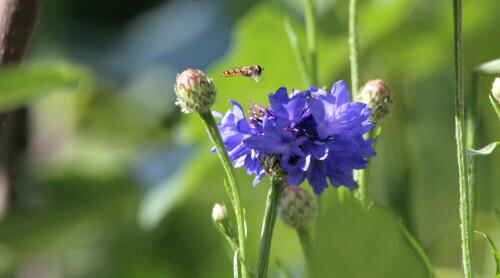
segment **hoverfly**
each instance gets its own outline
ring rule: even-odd
[[[259,82],[262,71],[265,69],[258,65],[250,65],[248,66],[242,67],[229,70],[226,71],[221,74],[221,76],[227,77],[239,75],[250,77],[256,82]]]

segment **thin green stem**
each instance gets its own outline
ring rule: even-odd
[[[280,176],[271,176],[271,185],[267,197],[265,213],[264,217],[260,243],[258,263],[257,276],[259,278],[263,278],[267,277],[267,272],[270,254],[271,245],[274,227],[276,223],[279,200],[282,194],[285,187],[286,181],[286,177]]]
[[[303,252],[308,266],[308,273],[309,277],[317,277],[316,272],[314,243],[313,242],[312,235],[309,228],[298,228],[297,231]]]
[[[474,71],[472,79],[472,87],[471,94],[468,95],[468,99],[466,99],[466,135],[466,149],[476,149],[477,133],[477,125],[479,121],[479,103],[478,99],[480,87],[480,72]],[[475,176],[476,170],[476,157],[472,156],[470,161],[468,165],[468,169],[469,197],[470,216],[471,230],[472,231],[474,226],[475,204],[475,196],[476,180]]]
[[[469,278],[473,277],[472,266],[472,235],[471,218],[470,197],[467,177],[466,156],[466,148],[464,140],[465,100],[463,78],[463,61],[462,38],[462,4],[461,0],[453,0],[454,20],[455,63],[455,129],[457,148],[457,155],[459,174],[460,208],[462,251],[463,266],[465,277]]]
[[[208,112],[200,113],[200,116],[211,139],[217,150],[217,152],[227,176],[229,183],[230,184],[224,183],[235,212],[237,227],[239,250],[241,261],[241,272],[243,278],[248,277],[248,273],[246,256],[245,231],[244,217],[239,195],[239,187],[235,172],[216,123],[212,115],[210,109]]]
[[[315,86],[319,86],[317,78],[317,62],[316,39],[316,9],[315,0],[304,0],[305,15],[306,23],[306,29],[308,45],[309,59],[310,64],[309,69],[309,74],[310,78],[308,79],[313,83],[309,85]]]
[[[307,86],[311,84],[313,84],[310,76],[306,59],[302,50],[301,50],[299,42],[295,33],[288,18],[285,18],[284,22],[285,30],[289,38],[292,49],[296,58],[299,70]]]
[[[224,237],[228,244],[231,249],[231,257],[238,249],[238,243],[235,241],[234,232],[235,234],[234,229],[233,229],[229,226],[223,225],[225,224],[215,223],[215,225],[223,237]]]
[[[359,57],[358,51],[359,47],[358,40],[357,10],[357,4],[358,0],[350,0],[349,7],[349,40],[350,60],[351,70],[352,98],[355,99],[358,93],[359,87],[359,72],[358,55]]]
[[[357,182],[359,187],[356,191],[356,196],[360,202],[362,208],[366,209],[368,205],[367,200],[367,181],[371,164],[372,163],[368,163],[366,168],[355,172],[355,179]],[[378,139],[378,137],[381,132],[381,125],[378,125],[373,128],[365,135],[365,139],[374,139]],[[379,141],[377,140],[373,144],[373,149],[375,149],[376,143]],[[366,159],[370,162],[370,157]]]

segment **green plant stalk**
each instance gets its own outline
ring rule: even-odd
[[[231,249],[231,255],[235,253],[236,252],[238,248],[238,244],[234,239],[234,230],[230,227],[229,226],[227,230],[223,225],[216,223],[215,224],[215,225],[223,237],[224,237],[228,244]]]
[[[310,65],[308,69],[309,69],[309,74],[310,78],[308,79],[313,83],[309,85],[315,86],[319,86],[317,78],[317,62],[316,39],[316,9],[315,0],[304,0],[305,15],[306,23],[306,30],[308,46],[309,57],[309,61]]]
[[[359,83],[359,67],[358,60],[359,56],[358,51],[359,47],[358,38],[357,11],[357,4],[358,0],[350,0],[349,5],[349,36],[348,43],[349,41],[350,63],[351,73],[352,99],[356,99],[356,97],[360,88]]]
[[[306,83],[305,85],[308,86],[311,84],[313,84],[311,79],[310,81],[311,76],[309,75],[309,71],[307,63],[304,55],[300,47],[299,42],[295,33],[288,18],[285,18],[284,22],[285,30],[288,36],[293,51],[296,58],[299,70],[303,78]]]
[[[263,278],[267,277],[267,272],[270,254],[271,245],[274,227],[276,222],[279,200],[282,194],[285,187],[286,181],[286,176],[271,176],[271,185],[268,193],[264,217],[260,243],[259,252],[257,275],[258,278]]]
[[[465,115],[466,119],[466,149],[476,149],[477,135],[477,124],[479,121],[479,101],[478,99],[480,87],[480,73],[475,70],[473,74],[472,81],[472,88],[471,92],[466,100],[466,111]],[[468,170],[469,200],[470,214],[471,232],[474,226],[475,204],[475,200],[476,180],[475,176],[476,172],[476,157],[472,156],[471,160],[468,164]]]
[[[372,163],[368,163],[365,169],[359,170],[355,172],[355,179],[357,182],[359,187],[356,191],[356,196],[360,202],[362,208],[367,208],[368,203],[367,202],[367,181],[371,164]],[[373,128],[365,135],[365,139],[376,139],[372,146],[374,150],[378,141],[377,139],[382,130],[381,123]],[[371,160],[371,158],[367,158],[367,162]]]
[[[308,266],[308,271],[309,277],[317,277],[316,273],[315,254],[315,250],[311,232],[309,228],[298,228],[297,231],[302,249]]]
[[[225,171],[230,185],[224,183],[235,212],[239,247],[239,251],[241,259],[241,272],[243,278],[248,277],[248,273],[246,256],[245,231],[244,217],[239,195],[239,187],[235,172],[216,123],[210,110],[199,114],[211,139],[217,150],[217,153]]]
[[[467,173],[466,160],[466,148],[464,140],[465,100],[463,78],[463,61],[462,38],[462,4],[461,0],[453,0],[454,28],[455,68],[455,129],[457,149],[457,156],[459,173],[460,209],[461,232],[462,248],[462,261],[465,277],[469,278],[473,277],[472,266],[472,236],[471,217],[470,198]]]

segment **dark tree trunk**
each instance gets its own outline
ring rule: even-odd
[[[36,23],[40,6],[41,0],[0,0],[0,69],[6,65],[19,63],[23,58],[26,49],[32,32]],[[27,143],[27,108],[22,108],[15,111],[0,114],[0,217],[5,213],[19,169],[22,164],[22,159]]]

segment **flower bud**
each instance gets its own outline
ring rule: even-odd
[[[494,82],[493,82],[491,91],[492,95],[496,101],[500,104],[500,77],[496,77],[498,78],[495,78]]]
[[[188,69],[180,74],[177,74],[177,80],[174,88],[177,96],[176,104],[179,105],[184,113],[200,113],[209,111],[209,108],[214,104],[216,96],[216,91],[213,83],[209,77],[208,79],[202,71],[195,69]]]
[[[214,222],[219,223],[227,221],[229,217],[228,214],[227,210],[224,204],[222,204],[216,203],[213,208],[212,213],[212,220],[213,218]]]
[[[371,114],[370,121],[375,122],[380,122],[390,111],[393,102],[390,89],[380,78],[376,80],[371,80],[366,83],[357,97],[356,101],[365,103],[372,109]]]
[[[305,228],[311,225],[317,216],[317,203],[309,193],[309,192],[297,186],[287,186],[282,195],[278,209],[281,220],[286,224],[294,228]]]

